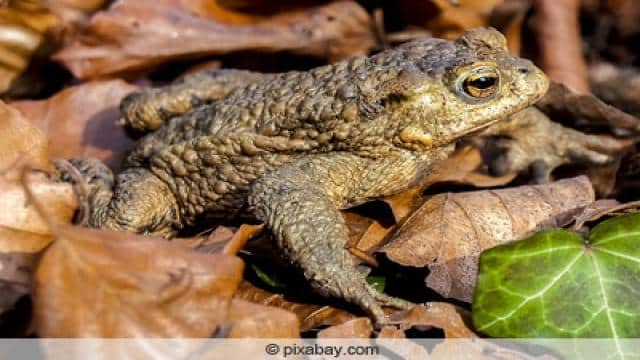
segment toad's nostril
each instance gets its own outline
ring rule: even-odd
[[[532,70],[528,67],[521,66],[523,67],[518,67],[517,72],[525,75],[530,73],[531,71]]]

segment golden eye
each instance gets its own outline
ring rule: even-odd
[[[473,100],[478,100],[490,98],[496,94],[499,87],[499,74],[495,69],[487,67],[483,67],[472,70],[458,82],[458,89],[465,95]]]

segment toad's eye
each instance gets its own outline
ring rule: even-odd
[[[491,68],[480,68],[475,70],[463,77],[459,83],[459,90],[472,99],[477,100],[486,99],[495,95],[498,89],[499,81],[499,77],[498,72]]]

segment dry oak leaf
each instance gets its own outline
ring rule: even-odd
[[[119,0],[108,9],[94,15],[85,31],[72,39],[55,57],[66,65],[75,76],[83,79],[136,71],[151,71],[153,67],[171,60],[192,56],[213,55],[245,50],[255,50],[271,52],[288,51],[333,59],[364,54],[375,44],[368,13],[355,2],[337,2],[294,12],[279,14],[251,24],[229,24],[213,19],[204,18],[176,4],[165,2],[143,2],[135,0]]]
[[[48,140],[49,152],[52,158],[69,158],[77,156],[96,157],[115,169],[119,167],[124,154],[133,146],[134,141],[127,136],[124,128],[116,124],[120,116],[118,106],[122,98],[137,88],[121,80],[111,80],[109,81],[96,81],[68,88],[46,100],[26,101],[19,101],[12,103],[28,119],[47,135]]]
[[[211,336],[219,326],[229,322],[232,297],[242,278],[243,262],[235,256],[201,254],[163,240],[119,232],[60,225],[53,229],[56,239],[44,253],[36,270],[34,281],[34,318],[38,335],[42,337],[83,337],[106,338],[129,337],[187,337],[198,338]]]
[[[420,267],[429,266],[430,273],[426,280],[428,286],[444,296],[470,302],[472,297],[476,278],[478,257],[482,251],[505,242],[519,239],[534,231],[549,227],[556,227],[567,221],[580,210],[595,200],[595,194],[588,177],[580,176],[542,185],[517,187],[504,189],[440,194],[432,197],[410,216],[394,235],[390,242],[381,249],[392,261],[405,265]]]
[[[19,163],[26,164],[34,168],[46,170],[50,168],[47,146],[47,140],[44,134],[36,127],[32,124],[15,108],[0,101],[0,140],[0,171],[5,171],[9,170]]]

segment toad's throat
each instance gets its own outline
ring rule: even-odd
[[[434,144],[434,138],[432,133],[416,127],[409,126],[401,131],[399,135],[402,142],[409,143],[418,144],[428,149],[440,144]],[[449,138],[458,140],[459,139],[476,135],[488,127],[499,121],[501,119],[494,119],[472,128],[466,129],[462,132],[450,136]]]

